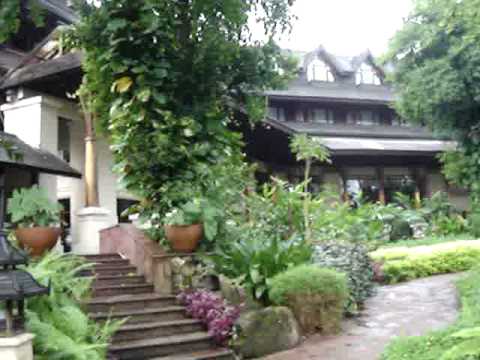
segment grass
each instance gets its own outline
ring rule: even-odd
[[[444,330],[432,332],[424,336],[414,337],[406,337],[400,338],[392,342],[386,349],[381,360],[469,360],[480,359],[479,355],[480,351],[479,341],[480,337],[467,339],[461,337],[455,336],[458,332],[476,328],[480,326],[480,268],[477,268],[456,283],[459,291],[462,307],[460,316],[456,323]],[[476,352],[476,355],[468,355],[462,354],[461,348],[469,348],[472,353]]]
[[[456,241],[431,245],[425,245],[413,247],[382,248],[369,254],[375,261],[381,264],[381,268],[385,282],[390,283],[395,283],[439,274],[460,272],[468,270],[480,263],[480,240],[466,240],[462,241]]]

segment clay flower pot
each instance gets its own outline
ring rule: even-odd
[[[197,248],[199,243],[203,236],[203,224],[193,224],[191,225],[165,225],[165,233],[166,237],[170,244],[172,249],[176,252],[187,253],[193,252]]]
[[[56,244],[61,233],[61,229],[53,227],[33,227],[31,228],[19,228],[15,230],[15,234],[21,248],[27,250],[31,256],[37,257],[42,255],[46,252],[52,249]]]

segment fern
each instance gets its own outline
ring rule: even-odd
[[[111,337],[123,323],[123,321],[108,321],[104,324],[100,325],[89,319],[80,306],[90,295],[91,283],[92,279],[78,276],[80,271],[89,267],[81,258],[73,256],[67,256],[52,252],[28,266],[27,270],[44,285],[51,284],[51,292],[49,296],[38,297],[28,300],[26,313],[27,321],[27,328],[36,335],[34,342],[35,359],[42,360],[105,360],[107,349]]]

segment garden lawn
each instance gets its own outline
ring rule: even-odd
[[[462,309],[460,317],[455,324],[442,331],[433,332],[424,336],[416,337],[406,337],[397,339],[388,346],[382,357],[382,360],[429,360],[470,359],[478,359],[480,354],[480,268],[476,268],[472,272],[458,282],[457,287],[460,293]],[[468,352],[469,356],[465,355]]]
[[[369,254],[375,262],[381,264],[381,271],[383,274],[383,280],[388,283],[395,283],[440,274],[460,272],[468,270],[476,265],[480,264],[480,240],[468,240],[464,241],[456,241],[427,246],[407,247],[382,248]]]
[[[410,239],[397,241],[385,244],[382,244],[381,248],[386,248],[409,247],[413,247],[429,245],[434,245],[448,242],[461,241],[465,241],[476,240],[472,234],[468,233],[463,233],[459,234],[442,236],[429,236],[419,239]]]

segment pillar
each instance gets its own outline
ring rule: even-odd
[[[376,168],[376,172],[379,185],[379,196],[378,200],[381,204],[385,205],[386,203],[385,186],[385,182],[384,169],[382,168]]]

